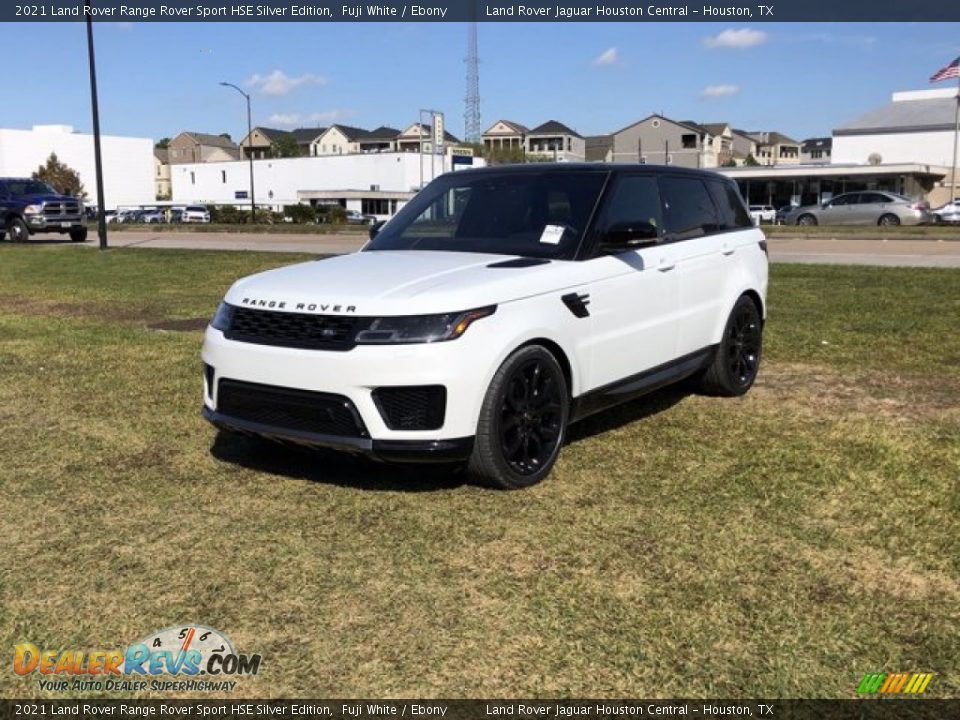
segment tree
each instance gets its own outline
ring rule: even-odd
[[[484,150],[483,156],[489,165],[509,164],[516,164],[528,162],[530,159],[523,148],[514,146],[501,148],[494,147],[489,149]]]
[[[232,138],[230,134],[228,133],[220,133],[219,136],[220,137],[224,138],[231,142],[232,142]]]
[[[154,148],[161,149],[166,149],[169,145],[171,138],[167,137],[163,137],[157,141]]]
[[[37,171],[32,174],[33,179],[45,182],[51,186],[59,193],[74,197],[86,198],[86,193],[78,172],[58,160],[56,153],[51,153],[45,165],[40,166]]]
[[[744,162],[744,166],[759,166],[759,162],[755,158],[751,152],[746,158]]]
[[[721,164],[722,167],[737,167],[737,165],[736,160],[732,157],[731,157]]]
[[[272,156],[276,158],[287,158],[300,156],[300,150],[299,146],[294,138],[291,134],[284,134],[272,143],[271,150]]]

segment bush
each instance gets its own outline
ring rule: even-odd
[[[321,223],[332,224],[343,224],[346,220],[346,212],[344,208],[339,205],[320,205],[316,207],[316,213],[317,221]]]
[[[315,208],[307,204],[297,204],[293,205],[285,205],[283,209],[283,214],[297,224],[311,224],[317,222],[317,212]]]

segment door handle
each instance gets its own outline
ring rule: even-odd
[[[658,265],[658,270],[661,272],[667,272],[672,270],[676,267],[675,262],[670,262],[665,258],[660,258]]]
[[[735,247],[731,247],[727,242],[722,245],[722,254],[726,256],[732,255],[735,251]]]

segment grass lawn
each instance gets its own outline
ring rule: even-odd
[[[208,317],[233,278],[298,258],[274,254],[128,249],[102,254],[80,246],[5,246],[0,246],[0,638],[7,665],[0,675],[0,697],[42,696],[35,681],[11,672],[12,645],[27,641],[50,647],[115,649],[163,627],[194,621],[223,630],[240,650],[264,655],[260,675],[241,680],[235,697],[494,697],[529,696],[632,697],[848,697],[866,672],[935,672],[927,696],[960,697],[960,496],[960,270],[774,265],[766,353],[757,387],[743,400],[704,398],[671,389],[579,424],[549,481],[527,492],[499,493],[460,484],[456,478],[220,437],[200,419],[200,332],[155,329],[157,323]]]

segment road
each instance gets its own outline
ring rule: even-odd
[[[838,233],[838,237],[815,238],[787,238],[773,237],[768,240],[771,258],[774,262],[929,267],[960,267],[960,240],[916,239],[865,239],[848,236],[844,237]],[[272,234],[205,232],[189,232],[116,231],[109,234],[109,244],[113,247],[130,247],[297,252],[321,254],[335,254],[351,252],[362,246],[366,239],[364,235]],[[88,246],[97,244],[92,233]]]

